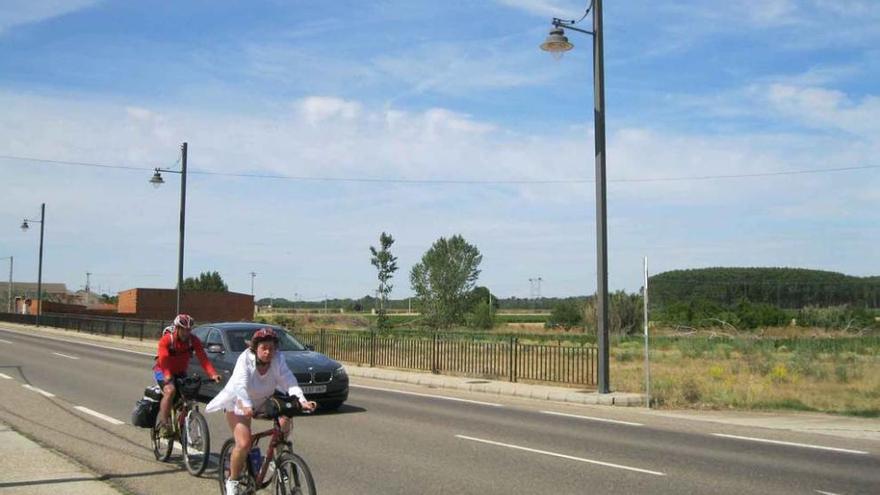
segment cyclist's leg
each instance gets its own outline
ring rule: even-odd
[[[290,431],[292,427],[292,419],[284,416],[282,416],[278,418],[279,420],[279,424],[284,434],[287,435]]]
[[[230,462],[230,479],[236,480],[240,478],[244,468],[244,464],[251,446],[251,418],[246,416],[240,416],[231,411],[227,411],[226,416],[227,422],[232,432],[235,443],[235,447],[232,452]]]
[[[166,383],[163,381],[159,383],[163,392],[163,396],[160,402],[160,407],[159,416],[162,423],[167,425],[169,422],[170,411],[172,406],[175,393],[175,388],[172,380]]]

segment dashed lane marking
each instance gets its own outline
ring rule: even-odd
[[[55,352],[52,353],[52,354],[70,359],[77,360],[81,358],[77,357],[61,353]]]
[[[47,397],[55,397],[55,395],[51,393],[38,388],[27,384],[24,384],[21,386],[27,389],[38,393]]]
[[[75,406],[74,409],[84,413],[98,418],[108,422],[115,425],[120,425],[125,424],[124,422],[111,417],[90,409],[83,406]]]
[[[6,379],[9,380],[14,379],[10,376],[2,373],[0,373],[0,378]]]
[[[541,413],[546,414],[567,417],[575,418],[593,421],[603,422],[626,425],[633,426],[645,426],[640,423],[617,420],[595,417],[579,415],[549,411],[540,411]]]
[[[546,451],[510,444],[461,435],[455,435],[457,438],[503,447],[544,455],[597,465],[647,474],[658,476],[665,476],[665,473],[618,464],[572,456],[564,454]]]
[[[479,401],[446,396],[427,394],[383,388],[358,385],[350,385],[351,388],[360,388],[364,389],[382,391],[407,395],[431,398],[476,404],[497,407],[503,407],[503,405],[501,404]]]
[[[870,452],[856,450],[846,449],[809,444],[780,441],[752,437],[748,437],[725,434],[717,433],[712,434],[721,437],[765,443],[814,449],[864,455],[868,455]]]

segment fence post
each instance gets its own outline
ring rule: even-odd
[[[432,374],[439,374],[438,363],[438,334],[436,331],[433,333],[432,356]]]
[[[375,367],[375,342],[376,332],[372,330],[370,332],[370,367]]]
[[[318,332],[320,332],[319,338],[320,350],[319,352],[326,354],[325,330],[326,329],[322,329]]]
[[[516,377],[519,366],[519,337],[513,337],[513,350],[511,353],[513,356],[513,365],[511,368],[512,371],[510,373],[512,377],[510,381],[516,383]]]
[[[514,341],[514,336],[510,336],[508,342],[509,346],[508,350],[508,354],[509,382],[515,382],[513,363]]]
[[[122,324],[121,337],[124,341],[125,338],[126,328],[126,320],[123,320]]]
[[[140,341],[143,341],[143,338],[145,323],[142,321],[140,325],[139,338]]]

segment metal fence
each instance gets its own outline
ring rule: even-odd
[[[101,335],[118,336],[124,339],[128,338],[143,340],[158,340],[162,331],[169,323],[165,321],[96,316],[91,315],[44,313],[40,317],[40,325],[67,329],[74,331]],[[35,315],[26,315],[10,313],[0,313],[0,321],[32,325],[36,324]]]
[[[592,345],[560,343],[556,345],[523,343],[516,337],[482,340],[472,335],[460,335],[439,333],[425,334],[381,335],[370,331],[295,331],[297,338],[319,351],[337,360],[363,366],[419,370],[479,378],[501,379],[516,382],[521,380],[589,386],[596,386],[597,348]],[[168,322],[87,315],[43,313],[40,318],[42,325],[67,329],[73,331],[143,340],[157,340]],[[36,316],[0,312],[0,321],[33,325]]]
[[[481,341],[473,337],[439,333],[424,335],[385,335],[368,332],[322,331],[296,331],[296,337],[321,352],[338,360],[373,367],[386,367],[429,371],[434,373],[453,374],[481,378],[501,379],[516,382],[520,380],[592,386],[596,385],[597,347],[590,345],[561,345],[523,344],[515,336],[504,340]]]

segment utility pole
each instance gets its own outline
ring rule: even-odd
[[[251,273],[250,271],[251,281],[251,292],[250,292],[253,297],[254,293],[254,279],[257,274],[256,273],[252,271]]]

